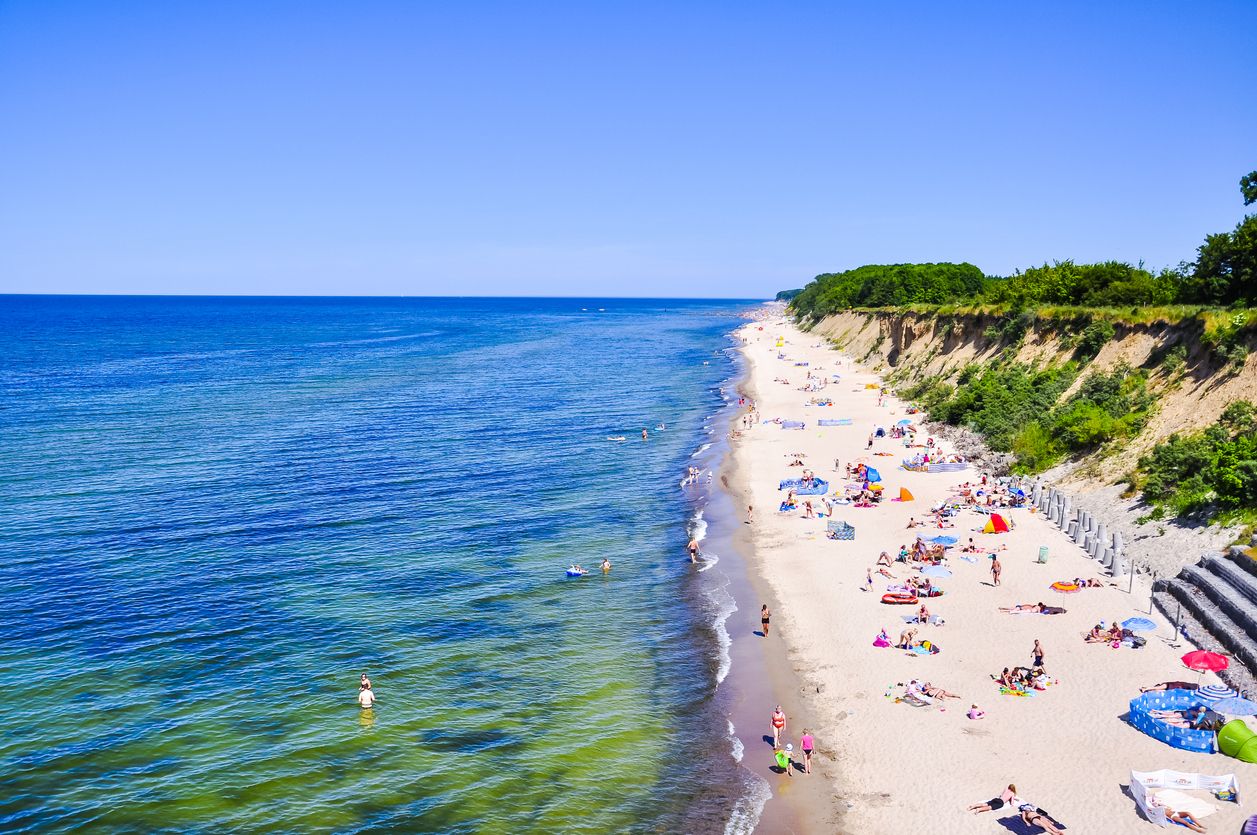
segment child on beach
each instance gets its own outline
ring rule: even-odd
[[[783,750],[775,745],[774,748],[774,757],[777,768],[783,772],[788,776],[792,776],[793,766],[791,756],[793,746],[788,743],[785,750]]]
[[[808,730],[804,729],[800,742],[800,746],[804,757],[804,763],[803,772],[807,774],[811,774],[811,763],[814,746],[814,739]]]

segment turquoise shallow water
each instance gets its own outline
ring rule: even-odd
[[[720,650],[703,579],[681,555],[698,498],[677,483],[722,403],[719,387],[731,374],[727,336],[742,305],[730,302],[523,300],[184,299],[0,297],[0,683],[13,697],[0,704],[0,830],[573,832],[719,830],[742,786],[728,752],[725,722],[714,697]],[[562,570],[571,560],[594,566],[604,554],[615,563],[612,574],[566,581]],[[357,676],[369,672],[380,702],[365,714],[356,705]]]

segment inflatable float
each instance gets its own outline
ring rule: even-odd
[[[566,577],[581,577],[588,573],[588,571],[582,568],[577,568],[573,567],[566,570]]]
[[[899,592],[901,593],[888,593],[882,596],[881,603],[896,605],[911,605],[919,602],[915,594]]]

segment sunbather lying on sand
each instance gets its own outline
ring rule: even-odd
[[[920,688],[926,695],[939,700],[949,698],[960,699],[961,697],[942,688],[933,685],[929,682],[924,682]]]
[[[998,610],[1004,613],[1018,613],[1027,612],[1038,613],[1047,615],[1062,614],[1067,611],[1062,607],[1048,606],[1041,602],[1033,604],[1018,604],[1012,607],[1000,607]]]
[[[1154,710],[1149,712],[1150,716],[1172,727],[1191,729],[1202,729],[1207,723],[1206,715],[1207,711],[1203,704],[1185,711],[1164,711]]]
[[[888,578],[893,579],[897,579],[895,575],[888,571],[884,568],[879,567],[877,573]]]
[[[1189,812],[1181,812],[1174,810],[1162,803],[1155,795],[1149,798],[1152,806],[1159,807],[1163,809],[1168,819],[1185,827],[1192,831],[1202,833],[1207,831],[1205,827]]]
[[[1037,826],[1050,835],[1063,835],[1062,831],[1055,824],[1049,816],[1042,810],[1030,803],[1024,803],[1019,808],[1022,820],[1027,826]]]
[[[984,812],[998,810],[1002,808],[1007,804],[1016,803],[1018,799],[1016,796],[1016,786],[1010,783],[1005,790],[997,797],[982,803],[969,806],[967,810],[976,814]]]
[[[1173,689],[1194,690],[1199,689],[1196,683],[1184,681],[1167,681],[1149,686],[1140,688],[1140,692],[1148,692],[1161,691]]]

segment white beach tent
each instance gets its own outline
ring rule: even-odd
[[[1231,801],[1238,802],[1238,781],[1234,774],[1214,776],[1163,769],[1151,772],[1143,772],[1131,771],[1130,786],[1131,792],[1139,809],[1149,821],[1167,827],[1169,822],[1164,809],[1152,804],[1152,798],[1159,790],[1166,789],[1195,790],[1208,790],[1216,795],[1223,792],[1229,792]]]

